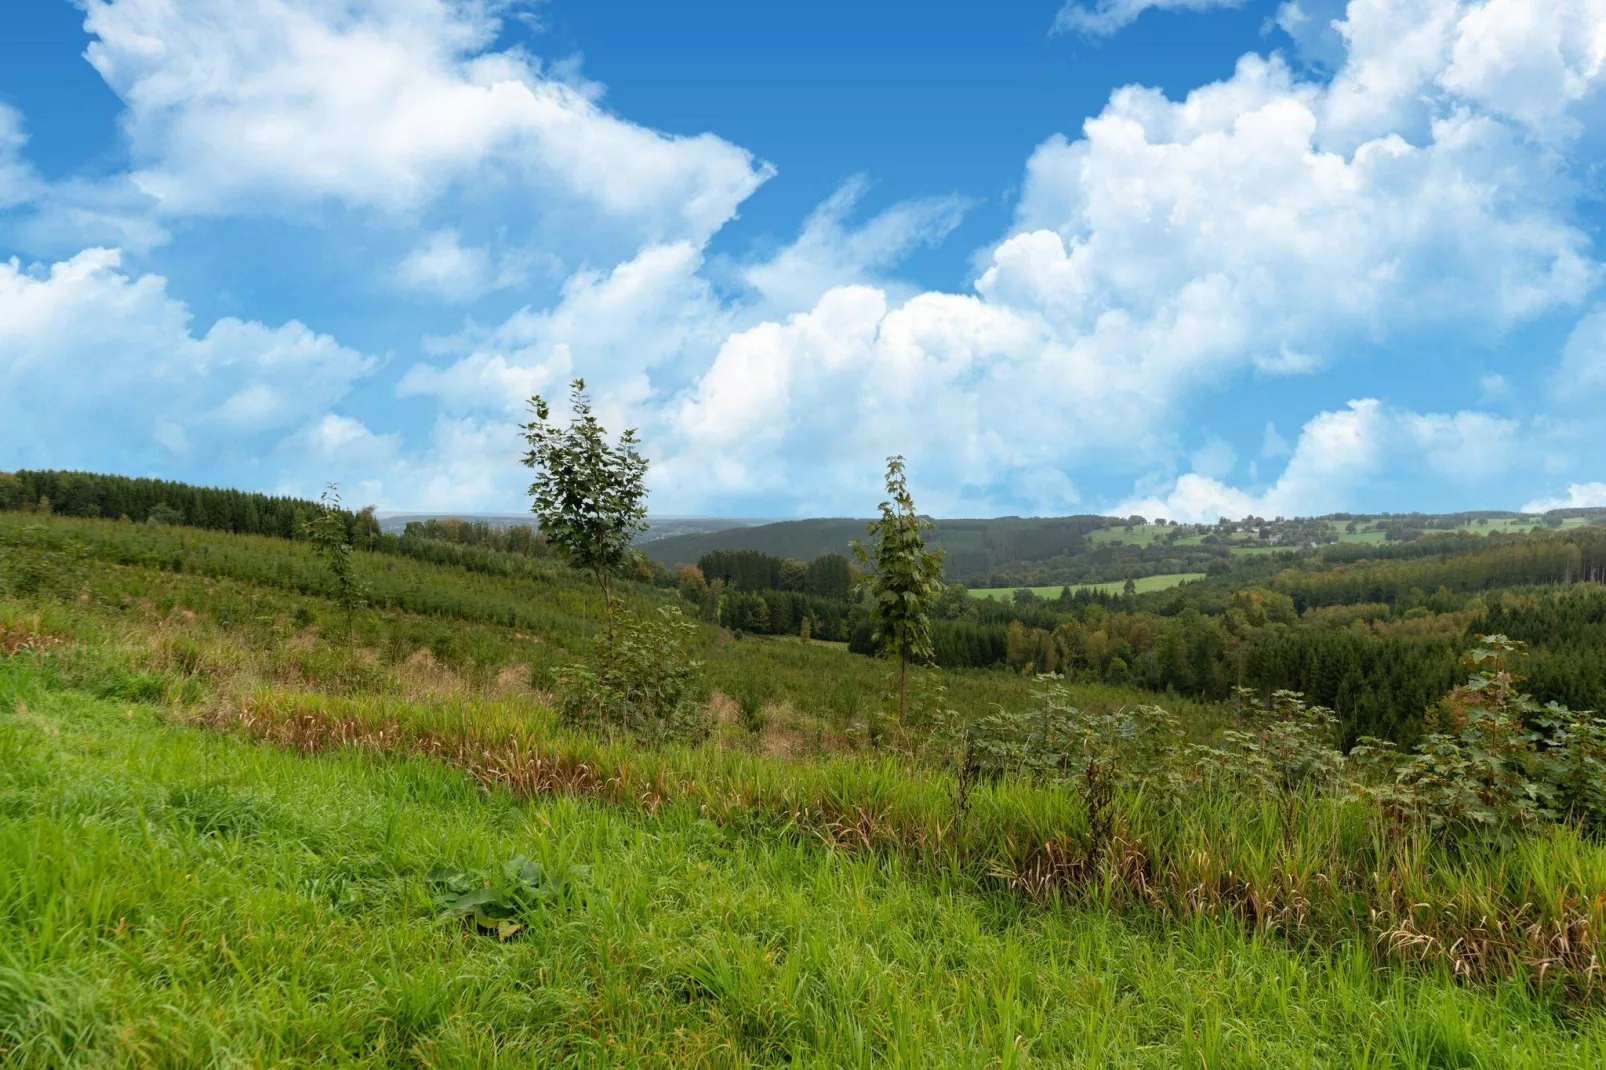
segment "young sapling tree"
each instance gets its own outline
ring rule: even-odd
[[[353,633],[355,612],[366,604],[367,589],[356,574],[350,533],[336,484],[330,483],[319,498],[319,514],[303,525],[302,533],[313,545],[315,552],[329,570],[335,586],[335,601],[345,612],[348,640]]]
[[[574,568],[593,573],[600,585],[611,617],[611,579],[636,560],[633,539],[647,529],[644,479],[648,462],[639,452],[635,429],[626,429],[614,445],[592,410],[582,378],[571,383],[569,423],[562,427],[552,421],[549,404],[538,394],[529,403],[535,419],[521,427],[529,449],[522,462],[537,473],[529,491],[541,534]]]
[[[935,526],[919,516],[906,485],[905,464],[901,455],[888,458],[885,480],[888,498],[879,505],[881,517],[869,523],[867,531],[873,543],[868,549],[856,540],[852,547],[856,558],[871,571],[864,583],[869,595],[873,642],[882,655],[898,662],[898,720],[901,727],[906,719],[908,666],[910,662],[928,663],[934,658],[931,611],[942,592],[942,552],[927,551],[922,532]]]

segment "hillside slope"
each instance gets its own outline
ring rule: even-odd
[[[936,521],[929,542],[945,551],[947,576],[958,582],[976,582],[1010,562],[1041,562],[1076,555],[1084,550],[1086,534],[1112,523],[1110,519],[1091,515],[1049,518],[940,519]],[[721,531],[664,538],[643,547],[650,556],[667,565],[695,563],[703,554],[716,550],[757,550],[774,555],[808,561],[828,553],[847,553],[853,541],[864,537],[867,519],[829,518],[791,521]]]
[[[880,743],[855,727],[886,686],[886,664],[822,644],[700,631],[716,723],[697,746],[653,747],[580,729],[563,716],[554,668],[590,654],[601,607],[594,583],[549,561],[475,555],[478,571],[391,554],[355,555],[372,601],[347,624],[307,543],[160,525],[10,513],[0,517],[0,573],[17,587],[0,602],[0,948],[0,1065],[142,1065],[153,1050],[187,1063],[400,1065],[403,1053],[422,1065],[977,1065],[1063,1065],[1422,1066],[1424,1049],[1468,1066],[1595,1067],[1606,1053],[1597,962],[1603,848],[1567,825],[1523,837],[1520,849],[1438,840],[1417,825],[1374,840],[1350,792],[1266,796],[1123,791],[1112,797],[1122,851],[1103,853],[1078,787],[1004,769],[961,797],[952,765],[885,734]],[[527,858],[544,867],[508,932],[460,917],[439,873],[489,871]],[[956,711],[1034,711],[1031,680],[1010,672],[933,672]],[[1193,739],[1218,742],[1219,710],[1175,697],[1075,683],[1064,697],[1102,717],[1162,699]],[[1576,545],[1576,569],[1598,574],[1592,540],[1579,533],[1490,541],[1490,555],[1540,558]],[[1449,576],[1444,560],[1399,557],[1373,578],[1410,590]],[[1287,578],[1314,601],[1354,580],[1335,568]],[[619,592],[641,610],[675,596],[630,583]],[[1570,633],[1586,640],[1603,618],[1582,598]]]

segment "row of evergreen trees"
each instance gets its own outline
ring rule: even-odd
[[[69,471],[20,471],[0,474],[0,510],[43,509],[66,516],[164,522],[235,533],[297,538],[306,524],[324,511],[317,501],[229,489],[200,487],[165,480]],[[353,538],[363,533],[357,514],[342,512]]]
[[[854,580],[852,567],[844,555],[833,553],[824,555],[809,563],[775,556],[754,550],[721,551],[702,554],[697,567],[707,582],[722,581],[726,587],[746,592],[794,592],[827,599],[848,599]]]
[[[733,591],[725,594],[719,601],[719,624],[736,632],[778,635],[804,635],[817,640],[843,641],[848,640],[855,607],[845,599],[820,598],[796,592],[770,590],[765,592]]]

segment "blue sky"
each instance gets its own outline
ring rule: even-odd
[[[944,516],[1129,511],[1187,519],[1335,511],[1606,505],[1606,332],[1599,237],[1606,15],[1590,0],[1107,1],[1102,4],[815,3],[459,2],[452,0],[14,0],[0,16],[0,467],[79,467],[304,493],[337,479],[351,500],[397,509],[504,511],[522,507],[516,426],[530,392],[562,396],[567,378],[584,374],[606,419],[642,429],[657,512],[776,516],[867,513],[886,454],[905,453],[920,505]]]

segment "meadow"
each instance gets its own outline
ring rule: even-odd
[[[927,759],[920,736],[869,746],[855,729],[883,700],[889,667],[834,645],[697,630],[715,725],[705,743],[656,747],[580,731],[562,721],[555,669],[591,653],[603,612],[593,586],[553,564],[505,576],[397,557],[357,555],[372,601],[347,623],[304,544],[172,527],[0,514],[0,543],[45,553],[71,585],[0,599],[0,1059],[8,1065],[352,1065],[1597,1066],[1606,1061],[1606,1027],[1596,955],[1606,901],[1606,850],[1579,829],[1557,824],[1489,844],[1374,823],[1364,801],[1312,790],[1260,797],[1210,790],[1174,801],[1134,783],[1115,792],[1102,833],[1075,785],[1010,774],[959,789],[964,770]],[[536,863],[508,938],[443,906],[442,872],[498,875]],[[922,673],[957,711],[1034,710],[1032,681],[1002,670]],[[1217,738],[1228,715],[1217,705],[1090,683],[1069,689],[1078,706],[1111,714],[1163,701],[1197,739]],[[625,600],[649,613],[674,596],[631,584]]]
[[[1133,581],[1135,592],[1141,594],[1170,589],[1185,583],[1204,578],[1205,573],[1176,573],[1141,577]],[[1126,581],[1113,581],[1106,583],[1032,587],[1026,588],[1039,598],[1048,599],[1057,598],[1067,586],[1073,594],[1083,590],[1119,596],[1124,590]],[[1011,599],[1016,589],[1000,588],[971,589],[971,596],[982,598]]]

